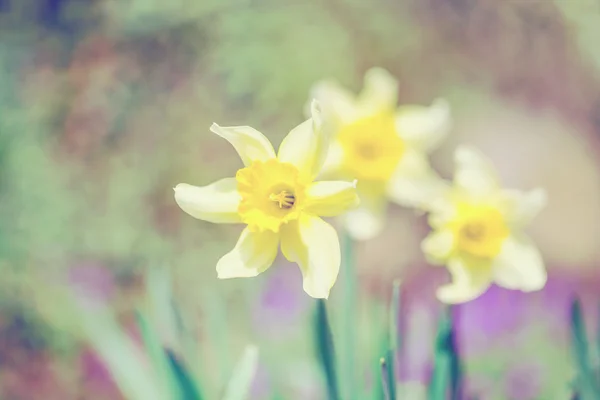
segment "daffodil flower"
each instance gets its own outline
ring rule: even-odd
[[[235,178],[225,178],[203,188],[181,183],[175,187],[175,200],[182,210],[196,218],[215,223],[240,223],[247,224],[234,248],[220,259],[216,267],[219,278],[253,277],[271,267],[281,245],[282,254],[290,261],[298,264],[303,275],[303,288],[311,297],[326,298],[338,275],[341,257],[339,239],[334,228],[318,216],[330,217],[338,215],[358,205],[356,182],[332,181],[314,181],[321,169],[327,154],[329,142],[327,135],[323,132],[321,115],[317,101],[312,101],[311,118],[294,128],[282,142],[277,155],[268,139],[261,133],[249,126],[221,127],[213,123],[211,131],[229,141],[239,154],[245,167],[237,171]]]
[[[312,91],[313,96],[319,100],[324,110],[333,115],[330,127],[334,133],[331,148],[324,170],[324,175],[357,179],[361,206],[345,215],[347,231],[356,239],[365,240],[376,236],[383,228],[388,198],[403,206],[420,207],[423,200],[440,191],[442,181],[430,167],[427,156],[448,133],[450,125],[450,115],[448,103],[440,98],[430,106],[408,105],[397,107],[398,82],[385,69],[373,68],[366,72],[362,94],[355,96],[334,81],[324,81],[316,84]]]
[[[452,277],[452,283],[438,288],[437,295],[440,300],[447,303],[460,303],[470,301],[485,292],[492,282],[505,288],[527,292],[541,289],[546,284],[547,276],[542,258],[537,248],[522,230],[539,212],[546,204],[545,190],[539,188],[526,192],[501,188],[493,168],[487,159],[475,149],[462,145],[455,152],[455,168],[453,185],[441,196],[430,203],[429,225],[434,229],[422,242],[422,250],[432,264],[446,265]]]

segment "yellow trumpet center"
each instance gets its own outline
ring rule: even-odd
[[[293,164],[279,162],[276,158],[265,162],[255,161],[249,166],[238,171],[236,175],[237,185],[241,200],[238,210],[242,220],[253,231],[260,231],[269,230],[278,232],[281,225],[299,217],[304,199],[305,186],[299,179],[299,172]]]
[[[398,135],[395,125],[394,112],[384,112],[373,116],[367,117],[342,127],[338,135],[338,139],[344,153],[343,166],[344,170],[351,176],[356,178],[360,181],[386,182],[391,177],[405,150],[404,142]]]
[[[467,204],[460,204],[457,209],[457,218],[450,224],[455,233],[457,250],[477,257],[490,258],[497,256],[501,249],[503,243],[510,233],[503,216],[497,208],[490,206],[486,206]]]

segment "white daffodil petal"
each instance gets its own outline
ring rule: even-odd
[[[326,134],[322,128],[322,120],[318,102],[313,100],[311,109],[312,117],[295,128],[285,137],[280,146],[278,155],[278,159],[282,162],[290,163],[296,166],[299,170],[304,179],[311,181],[319,174],[327,156],[330,142],[330,135]]]
[[[503,206],[504,212],[508,222],[513,228],[518,229],[528,225],[547,204],[547,196],[545,190],[538,188],[528,192],[524,192],[516,190],[502,190]]]
[[[198,187],[183,183],[177,185],[174,189],[174,196],[177,203],[183,211],[196,218],[206,221],[216,223],[240,223],[241,221],[237,210],[240,200],[240,196],[237,190],[237,183],[235,178],[225,178],[203,187]]]
[[[332,181],[319,181],[312,184],[306,189],[305,211],[315,215],[329,217],[339,215],[359,205],[359,200],[356,188],[356,182]]]
[[[359,191],[360,205],[356,208],[348,211],[344,216],[346,229],[350,236],[356,240],[362,241],[369,240],[377,236],[383,229],[385,222],[385,216],[387,205],[384,198],[377,199],[364,196]]]
[[[443,99],[437,99],[429,106],[407,105],[399,107],[396,116],[396,126],[398,133],[403,140],[414,148],[424,152],[429,152],[437,147],[442,140],[446,137],[450,130],[451,125],[450,110],[448,102]]]
[[[271,143],[262,133],[251,127],[245,126],[221,127],[214,122],[210,128],[212,132],[225,139],[233,146],[246,166],[250,164],[254,161],[265,161],[269,159],[275,158],[275,152]]]
[[[335,140],[333,140],[330,145],[325,161],[318,176],[319,178],[323,179],[327,179],[328,177],[339,176],[343,163],[343,158],[344,156],[343,149],[339,142]]]
[[[386,110],[393,110],[396,106],[398,95],[398,81],[387,71],[381,68],[376,67],[370,69],[365,73],[363,90],[358,98],[357,102],[361,112],[365,114],[371,114]]]
[[[400,205],[408,207],[416,207],[424,209],[429,209],[428,205],[440,198],[440,196],[451,187],[449,183],[439,177],[435,171],[430,166],[427,159],[424,154],[411,149],[407,149],[401,159],[397,167],[388,184],[387,191],[391,199]]]
[[[299,219],[283,226],[281,232],[281,248],[284,255],[289,261],[297,263],[303,275],[303,287],[306,293],[315,298],[327,298],[331,289],[337,278],[341,261],[341,251],[338,236],[334,228],[320,218],[304,214]]]
[[[219,279],[225,279],[243,277],[253,277],[269,268],[272,264],[277,254],[279,242],[279,238],[278,234],[271,231],[257,232],[251,232],[249,228],[245,228],[233,250],[226,254],[218,261],[216,269]]]
[[[547,274],[541,254],[534,244],[528,238],[511,236],[505,240],[500,253],[493,262],[493,274],[495,282],[500,286],[510,289],[516,289],[524,291],[535,291],[543,288],[547,280]]]
[[[447,266],[452,278],[452,283],[438,288],[436,295],[440,301],[449,304],[456,304],[470,301],[478,297],[488,289],[492,280],[491,268],[490,263],[483,260],[467,259],[455,257],[450,259]]]
[[[425,204],[426,209],[429,213],[428,220],[429,225],[434,229],[440,228],[446,225],[456,217],[457,213],[456,203],[453,199],[453,192],[451,188],[439,196],[437,199],[432,199],[432,201]]]
[[[469,195],[476,197],[486,197],[498,190],[498,180],[494,168],[486,157],[479,151],[469,146],[461,145],[456,149],[454,154],[455,164],[454,180],[455,186]]]
[[[323,81],[316,84],[311,90],[311,97],[318,100],[321,105],[323,112],[330,116],[334,121],[338,125],[351,123],[356,117],[356,109],[355,100],[353,94],[344,88],[336,82],[330,81]],[[305,113],[309,118],[311,115],[312,100],[305,106]]]
[[[445,263],[451,255],[454,248],[455,239],[453,232],[449,229],[445,229],[431,232],[421,243],[421,248],[427,259],[431,263],[435,265],[440,265]]]

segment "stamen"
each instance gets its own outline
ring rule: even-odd
[[[376,148],[374,144],[372,143],[362,143],[358,145],[358,154],[364,159],[371,160],[377,157],[378,153]]]
[[[481,241],[485,235],[485,228],[482,224],[478,223],[469,223],[464,225],[461,230],[461,234],[467,239],[473,241]]]
[[[271,194],[269,197],[270,200],[278,203],[279,207],[280,208],[284,209],[288,209],[292,208],[295,203],[295,197],[293,194],[286,191],[282,191],[278,194]]]

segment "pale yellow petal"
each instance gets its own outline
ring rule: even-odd
[[[426,209],[429,213],[428,218],[428,222],[431,227],[435,229],[443,227],[455,218],[457,214],[456,202],[454,200],[454,191],[450,189],[440,195],[437,199],[433,199],[425,205]]]
[[[431,264],[438,265],[445,264],[448,259],[451,255],[454,248],[455,240],[454,233],[449,229],[444,229],[432,232],[421,242],[421,248],[427,259]]]
[[[219,279],[224,279],[244,277],[253,277],[269,268],[272,264],[277,254],[279,242],[279,238],[278,234],[271,231],[257,232],[252,232],[246,227],[241,234],[239,239],[233,250],[226,254],[218,261],[216,269]]]
[[[319,181],[311,184],[306,191],[306,202],[304,207],[305,211],[318,216],[330,217],[339,215],[359,205],[359,200],[356,188],[356,181],[352,182],[338,181]]]
[[[521,237],[511,236],[505,240],[500,253],[493,262],[493,274],[495,282],[500,286],[510,289],[516,289],[524,291],[535,291],[543,288],[547,280],[547,275],[543,260],[539,251],[533,243],[527,237]]]
[[[361,114],[371,114],[389,110],[390,111],[396,107],[398,95],[398,81],[387,70],[377,67],[369,69],[365,74],[363,89],[357,100],[358,107]]]
[[[240,200],[240,196],[237,190],[237,184],[235,178],[225,178],[203,187],[198,187],[183,183],[177,185],[174,189],[176,202],[183,211],[196,218],[206,221],[216,223],[240,223],[241,220],[237,211]]]
[[[437,147],[449,132],[451,127],[450,108],[448,103],[443,99],[437,99],[430,106],[410,105],[404,105],[399,107],[396,115],[396,126],[399,136],[408,144],[413,148],[417,149],[424,152],[429,152]]]
[[[321,112],[317,101],[313,101],[311,109],[311,118],[301,124],[295,128],[284,138],[279,149],[278,158],[281,162],[286,162],[295,165],[299,170],[304,180],[311,181],[320,173],[326,159],[330,143],[330,135],[325,132],[322,128],[322,123]]]
[[[497,176],[493,167],[489,160],[478,150],[470,146],[462,145],[457,148],[454,155],[455,163],[454,182],[456,187],[467,194],[474,197],[488,197],[494,194],[499,189]]]
[[[334,228],[320,218],[304,214],[297,220],[284,225],[281,230],[281,248],[284,255],[289,261],[297,263],[301,270],[303,277],[303,287],[306,293],[315,298],[328,298],[330,290],[336,281],[339,271],[341,260],[341,254],[338,236]]]
[[[524,192],[516,190],[503,190],[501,195],[502,199],[502,208],[508,223],[515,229],[518,229],[528,225],[547,204],[547,196],[545,190],[538,188],[528,192]]]
[[[330,115],[337,125],[346,124],[350,123],[356,119],[356,112],[355,97],[351,92],[344,88],[336,82],[332,81],[321,81],[314,86],[311,90],[311,98],[317,99],[324,113]],[[305,114],[310,118],[311,114],[312,100],[307,103]]]
[[[470,301],[478,297],[488,289],[492,281],[492,269],[489,261],[478,259],[471,259],[455,257],[450,259],[447,266],[452,278],[452,283],[439,287],[436,293],[437,297],[441,302],[449,304],[457,304]]]
[[[387,191],[390,198],[399,205],[427,209],[429,204],[435,201],[446,191],[451,187],[448,182],[440,178],[436,172],[431,168],[427,159],[424,153],[407,148],[388,183]]]
[[[359,191],[360,205],[356,208],[348,211],[344,216],[346,230],[353,239],[360,241],[365,241],[374,238],[380,234],[383,229],[385,222],[385,216],[387,208],[387,204],[385,198],[381,197],[371,197]]]
[[[246,167],[254,161],[265,161],[269,159],[275,158],[275,152],[271,143],[262,133],[251,127],[245,126],[221,127],[214,122],[210,129],[212,132],[225,139],[235,148]]]
[[[322,179],[327,179],[333,177],[339,177],[341,171],[343,167],[343,160],[344,156],[343,149],[339,142],[335,140],[332,140],[324,163],[320,173],[318,177]]]

